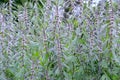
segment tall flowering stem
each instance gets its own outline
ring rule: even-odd
[[[48,54],[48,50],[47,43],[47,38],[46,33],[44,27],[43,29],[43,39],[44,45],[45,53]],[[50,80],[48,73],[47,69],[46,71],[45,69],[46,80]]]
[[[44,43],[45,55],[48,55],[49,53],[48,53],[48,45],[47,45],[48,41],[47,41],[47,34],[46,34],[46,30],[49,25],[49,12],[50,12],[50,7],[51,5],[50,4],[51,4],[51,0],[48,0],[46,2],[45,14],[44,14],[44,23],[45,23],[45,26],[43,27],[43,43]],[[48,73],[48,69],[47,68],[45,68],[45,78],[46,78],[46,80],[50,80],[49,73]],[[45,20],[46,18],[48,21]],[[48,58],[49,59],[49,58]],[[48,61],[49,61],[49,60]]]
[[[8,11],[9,15],[8,14],[9,18],[8,20],[9,20],[8,24],[5,25],[7,26],[3,26],[7,28],[6,29],[9,33],[6,32],[7,35],[8,33],[7,37],[9,38],[7,38],[8,40],[7,46],[8,45],[7,47],[8,59],[11,59],[9,60],[7,61],[8,67],[11,61],[12,64],[12,58],[11,60],[12,55],[13,51],[12,53],[11,48],[13,45],[12,40],[13,42],[13,34],[12,36],[13,30],[13,25],[12,20],[13,22],[12,17],[12,2],[14,1],[10,0],[9,0],[9,4],[8,9],[9,7]]]
[[[1,67],[0,68],[1,70],[0,73],[5,69],[1,69],[2,67],[4,67],[3,61],[4,53],[4,33],[5,33],[3,29],[4,29],[5,25],[3,24],[5,24],[4,19],[4,17],[2,13],[0,13],[0,54],[1,64],[0,62]]]
[[[21,36],[22,34],[22,55],[21,53],[22,59],[22,64],[23,70],[25,68],[25,64],[24,59],[25,61],[25,56],[26,52],[27,52],[25,47],[27,43],[26,44],[27,40],[25,35],[27,35],[29,25],[28,27],[28,14],[26,5],[25,5],[23,13],[23,16],[21,17],[25,18],[22,20],[24,20],[23,24],[24,22],[22,29],[21,33],[22,32]],[[24,77],[24,80],[26,78],[25,74],[25,70],[23,73]]]
[[[61,55],[61,48],[60,35],[60,24],[59,11],[59,0],[57,1],[56,10],[56,25],[55,26],[57,30],[56,35],[56,39],[57,53],[57,57],[58,61],[57,59],[58,63],[58,67],[61,74],[63,73],[61,73],[62,71],[61,58],[60,59]]]
[[[112,0],[109,1],[109,5],[110,7],[109,8],[110,20],[109,32],[110,40],[110,52],[112,52],[112,47],[113,41],[112,43],[113,37],[113,30],[114,18],[113,13]]]

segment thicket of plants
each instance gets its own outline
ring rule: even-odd
[[[96,6],[92,8],[91,0],[87,4],[82,0],[74,1],[76,0],[48,0],[44,1],[40,0],[34,0],[34,2],[26,2],[22,5],[18,5],[14,3],[14,0],[9,0],[9,3],[2,3],[0,6],[0,80],[120,80],[120,3],[104,0],[106,2],[101,2]]]

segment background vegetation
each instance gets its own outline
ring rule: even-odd
[[[27,1],[17,0],[0,0],[0,58],[0,80],[120,80],[120,17],[120,3],[113,0],[108,1],[106,0],[102,0],[96,7],[92,7],[93,4],[91,0],[86,3],[82,0],[31,0]]]

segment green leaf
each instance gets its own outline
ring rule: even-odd
[[[15,74],[12,74],[14,73],[10,70],[12,69],[5,69],[4,74],[5,72],[5,77],[6,75],[7,79],[13,80],[15,78]]]

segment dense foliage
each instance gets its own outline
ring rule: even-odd
[[[105,0],[102,0],[97,6],[93,7],[92,6],[91,0],[87,3],[81,0],[41,0],[35,0],[32,2],[26,2],[22,5],[15,4],[13,0],[9,0],[9,1],[0,5],[0,63],[0,80],[120,80],[120,17],[120,7],[119,3]],[[6,4],[9,3],[9,5]]]

